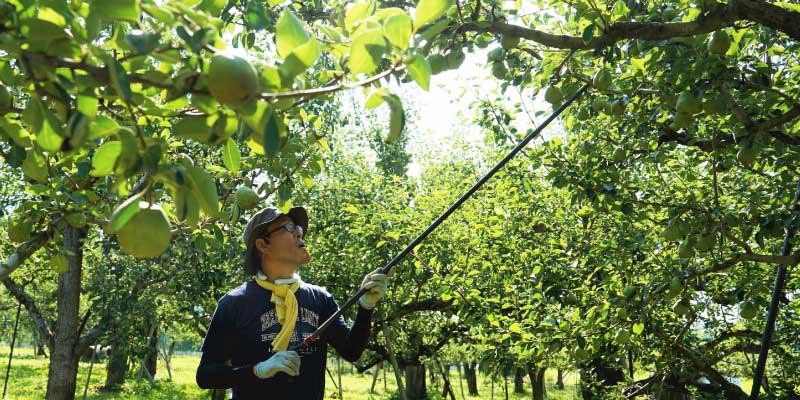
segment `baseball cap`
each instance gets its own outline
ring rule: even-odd
[[[260,268],[260,258],[254,243],[257,238],[261,236],[267,225],[281,216],[285,215],[292,219],[294,223],[302,227],[305,235],[308,231],[308,216],[305,207],[293,207],[285,214],[275,207],[268,207],[259,211],[251,217],[246,226],[243,236],[243,240],[246,246],[245,261],[245,269],[247,273],[251,275],[256,273]]]

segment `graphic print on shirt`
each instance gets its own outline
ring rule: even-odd
[[[315,312],[309,309],[303,307],[299,307],[297,320],[293,334],[290,340],[289,348],[299,343],[309,337],[319,327],[319,315]],[[281,326],[278,321],[276,308],[268,309],[260,318],[261,322],[261,341],[269,344],[271,350],[271,343],[281,330]],[[316,342],[307,348],[301,349],[297,352],[301,355],[306,355],[314,353],[318,350],[318,343]]]

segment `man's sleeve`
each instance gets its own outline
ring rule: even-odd
[[[368,342],[371,328],[371,320],[372,310],[365,309],[359,305],[357,316],[352,328],[347,325],[344,319],[341,315],[332,324],[325,333],[328,341],[345,360],[352,362],[357,361],[360,357]],[[332,296],[328,295],[326,303],[326,307],[329,312],[325,314],[329,316],[339,309],[338,305],[335,301]]]
[[[201,348],[202,354],[201,360],[196,373],[196,380],[199,387],[206,389],[223,389],[246,384],[257,380],[252,370],[253,365],[233,367],[226,363],[231,358],[233,341],[232,330],[235,325],[228,304],[223,297],[218,304]]]

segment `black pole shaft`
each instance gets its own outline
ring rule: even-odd
[[[774,327],[786,279],[787,269],[785,265],[781,264],[778,268],[764,332],[753,380],[753,384],[750,397],[754,400],[759,398],[761,383],[764,375],[768,353],[774,331]],[[786,230],[781,254],[784,256],[789,256],[791,252],[791,242],[796,231],[797,216],[800,209],[800,180],[798,184],[793,201],[792,212],[792,218]]]
[[[97,345],[93,346],[90,345],[89,349],[92,349],[92,355],[85,385],[83,396],[83,400],[87,400],[86,399],[88,391],[88,388],[92,374],[93,366],[97,352],[97,350],[96,346]]]
[[[22,306],[22,303],[19,303],[15,321],[11,344],[10,345],[10,351],[5,379],[3,390],[2,398],[6,398],[7,385],[9,380],[11,364],[15,345],[15,341],[18,329],[18,325]]]
[[[546,127],[588,89],[588,84],[578,89],[572,96],[547,118],[544,122],[528,135],[491,170],[454,203],[424,231],[402,251],[381,269],[381,273],[387,273],[413,249],[445,220],[463,203],[477,191],[487,181],[530,142],[540,134],[542,130]],[[296,350],[302,347],[307,347],[319,338],[329,325],[339,317],[343,311],[356,302],[367,290],[361,288],[351,297],[309,337],[299,344],[292,347],[291,350]]]

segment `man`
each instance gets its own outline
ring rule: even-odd
[[[255,214],[247,224],[243,237],[246,246],[245,269],[254,279],[232,290],[220,299],[203,343],[201,361],[195,378],[201,388],[232,388],[233,399],[322,399],[324,395],[325,371],[328,344],[332,345],[341,357],[352,362],[359,358],[369,339],[372,309],[385,293],[388,281],[387,276],[375,270],[364,278],[361,286],[369,290],[359,300],[359,311],[351,329],[341,316],[309,347],[293,351],[288,350],[311,335],[313,331],[339,309],[331,294],[320,287],[301,281],[297,273],[300,266],[310,261],[310,256],[305,247],[303,238],[308,229],[308,217],[305,208],[295,207],[284,215],[274,208],[264,209]]]

